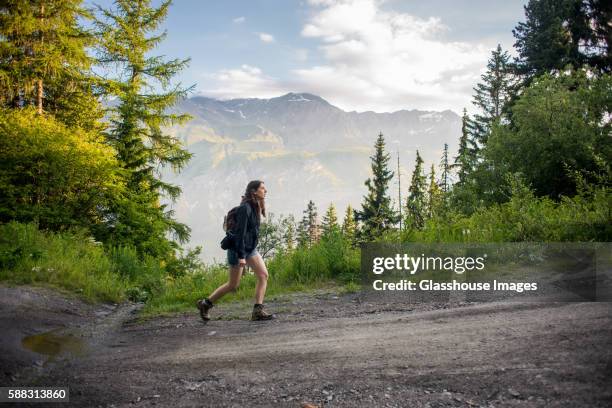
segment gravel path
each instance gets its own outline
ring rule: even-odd
[[[3,354],[15,348],[13,355],[3,355],[4,385],[69,385],[71,402],[66,406],[141,407],[300,407],[304,406],[357,407],[604,407],[612,406],[612,303],[532,303],[504,302],[473,304],[367,304],[357,294],[339,295],[333,293],[297,294],[267,302],[270,309],[279,313],[273,322],[249,322],[250,305],[244,303],[220,304],[212,310],[217,319],[203,325],[195,309],[191,313],[137,322],[135,304],[97,306],[85,305],[48,290],[43,293],[50,302],[38,302],[38,311],[18,300],[21,293],[40,293],[34,288],[1,288],[0,325],[13,341],[3,341]],[[64,314],[62,333],[80,339],[84,345],[78,352],[63,351],[51,358],[25,350],[13,340],[25,334],[49,329],[40,322]],[[20,326],[11,317],[17,309],[33,312]],[[61,312],[65,302],[73,302],[73,313]]]

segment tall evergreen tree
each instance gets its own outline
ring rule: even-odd
[[[467,110],[464,108],[462,119],[462,133],[460,138],[458,154],[456,157],[452,166],[456,172],[458,177],[457,185],[461,186],[466,183],[469,175],[472,171],[476,163],[476,144],[473,138],[473,124],[467,113]]]
[[[321,234],[316,205],[311,199],[303,213],[303,217],[298,229],[298,245],[303,246],[310,247],[319,241]]]
[[[427,186],[426,178],[423,172],[423,161],[417,149],[415,168],[413,172],[409,189],[406,207],[406,220],[405,224],[407,228],[421,229],[423,227],[427,211],[427,202],[426,198]]]
[[[492,54],[487,64],[487,71],[481,77],[481,81],[474,89],[473,103],[480,111],[474,115],[474,137],[481,147],[486,144],[492,124],[495,120],[499,120],[508,107],[511,100],[516,94],[518,86],[518,80],[515,74],[510,60],[510,56],[507,51],[503,51],[499,44]]]
[[[161,57],[151,55],[152,51],[164,38],[166,33],[154,34],[167,14],[171,1],[165,0],[156,8],[151,6],[150,0],[115,0],[113,9],[99,9],[103,17],[95,21],[103,40],[101,45],[100,62],[110,65],[120,73],[115,79],[109,79],[106,84],[108,93],[116,97],[118,102],[111,110],[110,126],[107,135],[109,143],[116,149],[119,161],[126,171],[126,182],[131,194],[118,211],[118,219],[114,221],[115,233],[135,245],[143,252],[156,252],[167,253],[178,246],[174,241],[167,241],[166,236],[168,232],[181,242],[188,239],[191,229],[173,219],[173,213],[160,204],[160,198],[164,196],[175,201],[181,192],[180,187],[161,181],[158,167],[170,165],[174,170],[179,170],[187,163],[191,156],[175,137],[165,133],[164,128],[185,122],[190,116],[168,113],[169,109],[181,98],[186,96],[189,90],[177,85],[172,87],[170,81],[189,61],[177,59],[166,61]],[[144,232],[149,239],[169,244],[159,247],[141,245]],[[154,93],[155,86],[161,87],[161,93]]]
[[[368,178],[365,183],[368,189],[368,194],[364,198],[361,211],[357,212],[357,220],[363,222],[362,235],[362,239],[366,241],[370,241],[376,238],[382,233],[391,229],[399,220],[397,215],[391,205],[391,199],[387,192],[389,182],[392,178],[394,173],[388,169],[390,157],[385,151],[385,141],[382,133],[380,133],[375,144],[375,154],[369,158],[372,160],[371,167],[373,178]]]
[[[449,162],[448,149],[448,145],[449,144],[445,143],[442,158],[440,164],[441,175],[440,184],[443,193],[446,194],[450,191],[450,176],[451,166]]]
[[[335,233],[339,232],[340,228],[338,224],[338,220],[336,211],[335,207],[333,203],[331,203],[326,212],[323,219],[322,224],[322,236],[327,237]]]
[[[460,137],[458,153],[451,168],[457,173],[457,181],[453,186],[452,191],[449,197],[449,203],[453,209],[467,215],[472,214],[475,209],[482,204],[481,199],[483,198],[482,194],[483,181],[489,181],[488,178],[483,179],[489,164],[485,163],[484,154],[486,152],[486,147],[480,152],[477,146],[477,142],[474,139],[474,127],[471,119],[468,115],[466,110],[464,109],[462,120],[462,133]]]
[[[0,106],[18,108],[33,105],[41,115],[43,111],[53,114],[66,125],[93,128],[98,120],[102,117],[102,112],[94,92],[94,82],[90,72],[92,61],[86,50],[93,42],[93,37],[79,25],[79,19],[90,17],[81,5],[83,0],[50,1],[46,0],[7,0],[0,2]]]
[[[547,72],[563,70],[568,64],[577,69],[586,63],[605,72],[610,72],[611,62],[609,52],[612,40],[610,36],[611,31],[610,20],[612,12],[609,2],[598,0],[530,0],[525,7],[526,22],[520,22],[513,31],[516,41],[515,46],[519,54],[517,66],[521,74],[525,75],[529,79]]]
[[[568,19],[575,5],[579,4],[582,0],[530,0],[528,4],[524,6],[526,22],[519,22],[513,32],[516,39],[515,47],[519,53],[518,64],[521,73],[530,77],[536,76],[555,69],[562,69],[568,64],[579,67],[583,62],[578,49],[579,45],[571,35]]]
[[[427,197],[427,216],[430,218],[435,216],[439,214],[442,208],[443,202],[443,193],[436,179],[435,174],[435,168],[432,163],[429,178],[429,183]]]
[[[356,224],[354,216],[354,211],[350,204],[346,207],[345,215],[343,220],[342,229],[342,233],[347,241],[354,246],[356,243],[356,232],[357,234]]]
[[[585,40],[585,48],[588,55],[588,62],[590,66],[598,67],[601,71],[609,73],[612,72],[612,24],[609,23],[612,21],[612,6],[608,0],[585,0],[586,15],[591,31],[589,38]]]
[[[297,230],[297,246],[300,248],[309,247],[310,241],[308,231],[308,218],[305,213],[298,225]]]
[[[310,246],[311,246],[320,240],[321,232],[319,221],[317,209],[315,203],[311,200],[308,204],[307,210],[308,226],[308,233]]]

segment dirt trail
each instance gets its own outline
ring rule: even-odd
[[[319,406],[340,407],[606,407],[612,405],[612,303],[509,303],[466,304],[450,308],[448,304],[375,304],[362,302],[358,295],[321,294],[315,295],[292,295],[267,304],[269,308],[279,312],[277,320],[270,322],[248,322],[249,304],[219,304],[212,312],[222,320],[213,320],[204,326],[195,312],[138,323],[134,318],[135,305],[114,307],[103,316],[100,307],[84,306],[70,324],[81,324],[80,335],[88,347],[76,356],[69,353],[25,375],[8,381],[12,385],[69,385],[71,403],[67,406],[162,407],[299,407],[306,402]],[[1,321],[6,331],[6,318],[12,306],[2,301]]]

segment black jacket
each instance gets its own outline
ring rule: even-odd
[[[245,259],[247,254],[257,247],[259,231],[259,221],[256,213],[249,202],[247,202],[240,205],[236,214],[236,226],[234,230],[235,236],[234,235],[235,243],[234,247],[239,259]]]

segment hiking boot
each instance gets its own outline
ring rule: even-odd
[[[214,305],[207,299],[202,299],[197,301],[196,305],[200,312],[200,317],[201,317],[203,321],[208,322],[210,319],[209,311]]]
[[[271,320],[275,318],[274,314],[267,313],[264,309],[264,305],[262,304],[255,304],[253,310],[252,315],[252,319],[253,321],[266,320]]]

